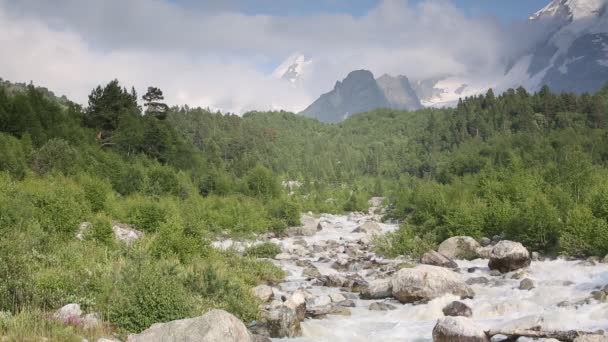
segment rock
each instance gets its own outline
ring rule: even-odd
[[[336,306],[328,305],[324,305],[326,306],[321,306],[313,308],[307,309],[307,317],[316,318],[322,318],[328,315],[335,315],[350,316],[351,313],[349,309],[345,307]]]
[[[262,318],[264,321],[270,337],[275,338],[296,337],[301,335],[300,319],[298,319],[297,311],[287,306],[279,306],[281,307],[274,308],[262,314]]]
[[[120,340],[108,338],[103,337],[98,339],[97,338],[96,342],[120,342]]]
[[[480,258],[486,259],[490,259],[493,247],[494,246],[488,246],[484,247],[481,247],[477,249],[477,254],[478,254]]]
[[[492,243],[495,244],[501,241],[504,238],[500,235],[494,235],[492,238]]]
[[[521,290],[531,290],[536,287],[535,286],[534,282],[530,279],[528,278],[526,278],[520,281],[519,288]]]
[[[402,303],[410,303],[420,301],[427,301],[447,294],[451,294],[465,298],[469,298],[474,296],[474,291],[454,272],[448,269],[440,267],[427,265],[420,265],[414,268],[400,270],[394,274],[391,281],[392,285],[392,295]]]
[[[608,263],[608,254],[605,256],[604,257],[601,261],[603,263]]]
[[[465,236],[456,236],[448,239],[444,241],[440,244],[438,248],[438,252],[449,258],[454,259],[464,259],[471,260],[479,257],[477,249],[481,247],[477,241],[471,237]]]
[[[512,274],[510,278],[516,280],[522,279],[525,278],[527,273],[524,271],[520,271]]]
[[[502,275],[502,273],[500,271],[496,270],[491,270],[489,273],[490,276],[497,277]]]
[[[115,239],[128,245],[130,245],[136,241],[140,239],[143,233],[137,230],[126,224],[119,223],[117,222],[113,222],[112,228],[115,238]]]
[[[303,236],[312,236],[316,234],[318,230],[317,229],[316,225],[314,226],[308,226],[290,227],[285,230],[285,234],[288,236],[292,237]]]
[[[320,278],[323,276],[322,275],[318,269],[318,268],[311,264],[304,268],[303,273],[305,276],[313,278]]]
[[[372,311],[389,311],[397,309],[397,307],[391,304],[382,302],[374,302],[369,305],[368,309]]]
[[[323,306],[330,305],[332,302],[331,298],[327,295],[320,295],[318,296],[312,296],[307,298],[306,301],[306,305],[307,309],[311,309],[310,308]]]
[[[370,221],[369,220],[352,231],[352,233],[364,233],[370,235],[374,235],[379,234],[383,231],[381,227],[378,223]]]
[[[319,222],[317,225],[317,231],[320,231],[324,229],[325,225],[327,225],[327,223],[323,222]]]
[[[491,270],[497,270],[504,273],[523,268],[529,266],[531,262],[531,258],[528,251],[521,243],[505,240],[503,240],[496,244],[492,250],[492,254],[488,265]]]
[[[251,334],[251,342],[272,342],[270,338],[269,337],[255,334]]]
[[[367,288],[360,293],[360,297],[363,299],[384,299],[392,296],[392,283],[391,279],[379,279],[381,280],[376,280],[369,283]]]
[[[89,230],[91,226],[91,223],[89,222],[82,222],[79,226],[76,236],[77,239],[82,241]]]
[[[306,312],[306,303],[307,293],[302,290],[297,290],[285,301],[284,305],[294,310],[299,321],[301,321],[305,318]]]
[[[591,297],[599,302],[603,302],[602,303],[607,301],[607,297],[606,292],[602,291],[595,291],[591,292]]]
[[[597,265],[595,264],[597,263],[592,260],[585,260],[581,261],[576,264],[577,266],[590,267]]]
[[[306,240],[301,239],[298,239],[294,240],[293,244],[296,245],[303,247],[308,247],[308,242],[307,244]]]
[[[539,252],[532,252],[531,255],[531,260],[534,261],[538,261],[542,258],[541,257]]]
[[[457,268],[458,266],[456,262],[438,252],[432,250],[425,253],[421,258],[420,262],[423,264],[431,265],[449,268]]]
[[[486,247],[491,245],[492,244],[492,240],[490,238],[484,237],[482,238],[481,238],[479,242],[482,247]]]
[[[270,286],[266,285],[260,285],[253,288],[252,291],[255,297],[259,299],[264,303],[268,302],[274,297],[274,293],[273,290]]]
[[[330,293],[329,296],[331,300],[331,302],[335,303],[339,303],[347,300],[345,296],[339,293]]]
[[[489,283],[489,281],[487,278],[483,277],[474,277],[466,280],[466,284],[471,285],[478,285],[476,284],[484,285]]]
[[[607,336],[603,334],[597,334],[595,335],[585,335],[579,336],[574,339],[574,342],[608,342],[608,336]]]
[[[470,307],[463,303],[459,301],[453,301],[445,307],[444,307],[442,311],[445,316],[456,316],[471,317],[472,315],[472,310]]]
[[[478,327],[472,320],[466,317],[446,317],[438,320],[438,321],[433,330],[432,336],[434,342],[489,342],[489,339],[482,328]]]
[[[273,258],[276,260],[290,260],[296,258],[296,257],[288,253],[279,253]]]
[[[225,342],[251,342],[252,338],[245,325],[234,316],[227,312],[222,310],[212,310],[199,317],[172,321],[165,323],[157,323],[153,325],[139,334],[131,335],[127,338],[127,342],[152,342],[175,341],[189,341],[212,342],[222,341]]]
[[[73,304],[68,304],[59,309],[54,313],[53,318],[64,323],[80,323],[82,312],[79,304],[71,303]]]
[[[346,299],[343,301],[335,303],[339,306],[346,307],[355,307],[356,305],[354,301],[350,299]]]
[[[101,324],[101,315],[98,313],[89,313],[84,316],[82,320],[82,324],[84,329],[87,330],[92,330],[97,328],[102,325]]]

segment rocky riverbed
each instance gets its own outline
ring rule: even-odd
[[[453,326],[471,334],[492,330],[510,331],[523,329],[564,331],[571,329],[590,331],[608,329],[608,305],[606,301],[608,278],[608,264],[597,261],[570,261],[561,259],[529,262],[533,256],[516,244],[503,242],[485,247],[467,245],[466,240],[440,246],[442,254],[429,256],[442,258],[446,255],[463,253],[474,260],[447,259],[446,267],[416,265],[417,261],[405,258],[385,259],[375,255],[371,249],[372,236],[396,230],[398,225],[381,223],[379,215],[354,213],[347,216],[322,215],[318,217],[304,216],[304,227],[290,229],[289,237],[269,239],[281,247],[282,251],[273,261],[289,274],[282,283],[272,288],[263,286],[257,289],[261,297],[268,302],[262,307],[264,319],[249,327],[251,331],[263,335],[270,335],[276,341],[290,340],[295,342],[314,341],[431,341],[438,320],[444,319],[445,326]],[[443,318],[447,315],[471,316],[450,321]],[[485,336],[477,338],[473,336],[466,341],[485,340]],[[233,244],[225,241],[217,245],[224,248]],[[492,263],[478,255],[490,257],[495,252]],[[508,254],[515,259],[498,259]],[[442,334],[439,326],[434,333]],[[442,340],[441,336],[435,336],[435,340]]]

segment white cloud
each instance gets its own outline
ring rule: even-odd
[[[16,2],[0,0],[0,43],[4,50],[0,57],[0,77],[16,81],[32,81],[84,103],[91,88],[116,77],[126,86],[134,85],[141,93],[148,85],[157,85],[163,89],[170,103],[206,106],[237,112],[253,109],[274,109],[301,110],[321,93],[328,90],[351,70],[366,68],[378,75],[382,73],[403,74],[416,79],[448,74],[495,72],[501,69],[510,53],[507,35],[497,22],[489,19],[470,19],[447,1],[428,0],[413,8],[404,0],[386,0],[363,17],[334,14],[301,17],[249,16],[235,12],[217,11],[199,7],[195,9],[181,7],[167,0],[59,0],[51,2],[44,0],[23,0]],[[278,62],[295,51],[302,51],[316,60],[305,86],[296,90],[268,76],[269,71],[259,66]]]

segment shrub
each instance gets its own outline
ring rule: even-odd
[[[166,210],[161,206],[159,202],[149,198],[140,197],[136,197],[128,200],[126,204],[127,208],[127,222],[134,225],[140,230],[147,232],[156,232],[162,224],[166,222],[167,214]]]
[[[166,195],[178,195],[180,191],[179,180],[174,170],[168,167],[159,166],[155,166],[148,171],[147,176],[147,181],[145,191],[148,195],[153,195],[157,196]]]
[[[90,231],[88,232],[87,237],[103,244],[109,245],[114,242],[114,234],[112,228],[112,222],[110,218],[102,214],[98,214],[92,219],[91,224]]]
[[[0,171],[7,171],[13,176],[19,179],[23,178],[26,172],[27,168],[26,156],[20,141],[12,136],[2,133],[0,133]]]
[[[301,205],[293,199],[289,198],[280,198],[271,202],[269,206],[271,215],[274,218],[282,221],[285,226],[297,226],[301,224],[300,220],[301,210]]]
[[[90,205],[90,208],[95,212],[102,211],[106,209],[106,202],[110,194],[112,189],[110,184],[103,180],[96,178],[88,176],[83,176],[80,181],[83,189],[85,198]]]
[[[570,255],[581,257],[582,256],[605,256],[608,252],[608,224],[605,220],[594,217],[592,211],[588,208],[579,206],[568,212],[566,220],[560,239],[560,249]]]
[[[434,250],[436,238],[432,233],[427,233],[421,237],[416,235],[412,229],[406,225],[402,225],[397,231],[381,236],[376,237],[373,242],[374,248],[378,254],[390,257],[404,256],[409,256],[417,259],[423,254],[433,248]]]
[[[273,258],[281,252],[281,250],[279,246],[273,243],[269,242],[265,242],[248,248],[245,251],[243,255],[258,258]]]
[[[40,175],[44,175],[54,170],[67,175],[73,172],[77,163],[78,154],[74,148],[67,142],[61,139],[51,139],[44,144],[41,148],[34,152],[31,162],[33,170]]]
[[[270,170],[260,165],[258,165],[249,171],[245,178],[245,184],[247,193],[252,196],[262,198],[273,198],[278,196],[281,190],[278,181],[274,176]]]
[[[165,270],[144,261],[135,261],[122,271],[122,280],[117,285],[116,292],[111,296],[107,311],[110,322],[123,329],[130,332],[139,332],[147,328],[154,323],[163,322],[185,318],[194,314],[194,305],[187,291],[174,275]]]

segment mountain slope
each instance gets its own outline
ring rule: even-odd
[[[548,85],[552,90],[559,92],[565,91],[578,93],[595,91],[602,87],[608,79],[608,0],[554,0],[546,6],[531,16],[530,21],[532,25],[555,24],[556,28],[545,41],[535,47],[531,54],[523,57],[518,63],[520,67],[526,67],[525,79],[519,81],[530,90],[537,90],[544,85]],[[507,75],[507,78],[516,72],[512,68]]]
[[[404,110],[421,109],[421,104],[406,76],[393,77],[386,74],[376,80],[371,72],[366,70],[357,70],[349,73],[347,77],[341,82],[336,82],[333,90],[322,95],[300,114],[315,118],[325,122],[339,122],[354,114],[364,112],[383,107]]]

